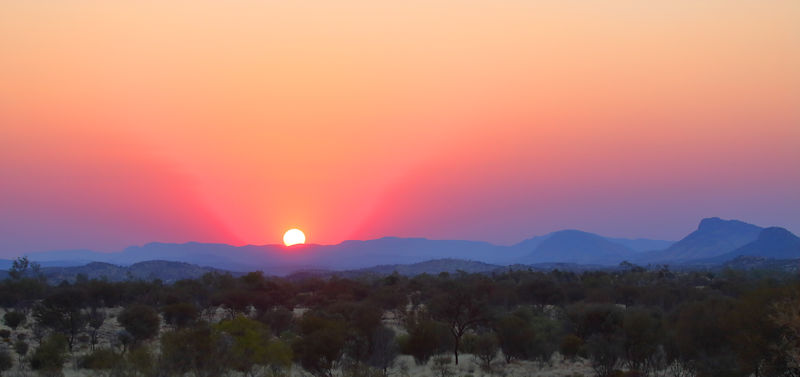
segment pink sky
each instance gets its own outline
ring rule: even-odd
[[[506,244],[562,228],[576,228],[612,236],[678,239],[693,229],[702,217],[715,216],[800,229],[800,1],[642,1],[468,1],[440,0],[389,2],[358,0],[286,2],[256,1],[83,1],[39,2],[8,0],[0,6],[0,257],[32,251],[77,248],[111,250],[152,241],[180,242],[279,243],[286,228],[301,227],[313,243],[330,243],[391,235],[483,240]]]

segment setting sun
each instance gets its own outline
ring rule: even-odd
[[[304,233],[298,229],[294,228],[285,232],[283,237],[283,241],[286,246],[290,246],[298,244],[304,244],[306,240]]]

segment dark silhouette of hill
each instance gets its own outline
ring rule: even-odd
[[[717,217],[703,219],[697,229],[684,238],[664,250],[643,254],[633,259],[638,262],[661,263],[683,263],[695,260],[711,258],[730,252],[756,239],[763,228],[737,220],[724,220]]]
[[[136,263],[129,266],[122,266],[101,262],[93,262],[80,266],[58,267],[42,267],[40,272],[49,284],[56,285],[64,281],[72,283],[76,281],[78,275],[83,275],[89,279],[104,279],[110,281],[142,280],[149,281],[159,279],[167,283],[172,283],[179,280],[198,278],[209,272],[223,272],[223,270],[180,262],[174,262],[159,260],[153,260]],[[7,271],[1,271],[0,278],[8,277]]]

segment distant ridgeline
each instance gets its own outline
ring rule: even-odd
[[[509,266],[546,270],[557,269],[574,271],[617,268],[623,261],[642,266],[668,265],[674,269],[760,268],[794,270],[797,264],[790,261],[800,258],[800,238],[785,229],[777,227],[764,228],[736,220],[709,218],[702,220],[696,230],[677,242],[659,240],[611,238],[577,230],[563,230],[528,239],[511,246],[494,245],[486,242],[388,237],[363,241],[347,241],[334,245],[296,245],[288,248],[282,245],[251,245],[238,247],[225,244],[186,243],[182,244],[156,243],[130,247],[115,253],[102,253],[85,250],[72,250],[31,253],[26,257],[39,264],[48,281],[73,280],[80,274],[89,278],[105,277],[110,280],[133,279],[160,279],[166,282],[201,276],[207,272],[220,271],[246,272],[256,270],[276,275],[285,275],[300,271],[324,273],[337,270],[339,274],[389,274],[396,272],[407,275],[460,271],[485,273],[503,269]],[[10,269],[12,260],[1,260],[0,269]]]

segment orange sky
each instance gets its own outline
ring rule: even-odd
[[[702,216],[721,216],[800,230],[800,59],[800,2],[794,0],[726,1],[484,1],[427,0],[423,1],[71,1],[48,2],[7,0],[0,3],[0,253],[81,247],[108,250],[151,241],[201,241],[257,244],[279,242],[283,230],[296,226],[306,231],[310,242],[327,243],[389,235],[476,239],[507,243],[567,226],[611,235],[676,238],[691,230]]]

